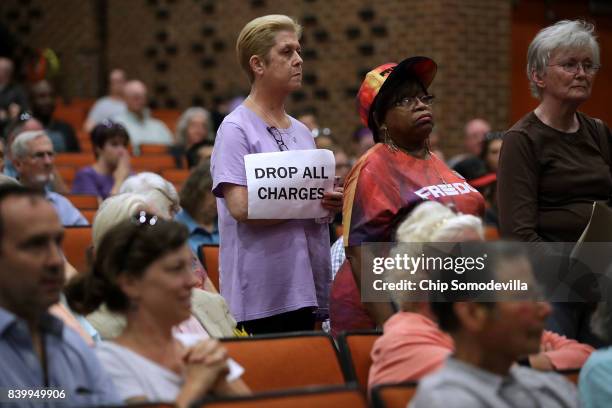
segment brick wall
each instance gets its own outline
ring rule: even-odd
[[[304,89],[292,97],[288,109],[295,112],[309,107],[316,107],[321,125],[330,127],[339,140],[346,142],[359,122],[355,109],[355,94],[366,71],[379,64],[412,55],[428,55],[439,63],[439,72],[431,91],[438,96],[435,109],[437,127],[448,154],[457,150],[465,121],[475,116],[487,117],[497,129],[506,127],[509,117],[509,62],[511,3],[505,0],[430,0],[426,2],[413,0],[368,2],[361,0],[106,0],[108,7],[108,41],[105,55],[109,67],[122,67],[133,77],[141,78],[149,85],[150,95],[156,106],[182,109],[196,102],[209,107],[215,98],[225,94],[248,91],[248,82],[235,59],[234,48],[237,35],[246,22],[258,16],[271,13],[287,14],[296,18],[304,25]],[[62,53],[64,90],[69,95],[90,96],[99,88],[97,65],[99,58],[94,9],[95,1],[60,0],[54,1],[30,0],[29,4],[42,8],[42,17],[33,26],[32,32],[23,39],[39,46],[47,44]],[[4,0],[0,6],[0,14],[4,18],[8,9],[17,4],[19,0]]]

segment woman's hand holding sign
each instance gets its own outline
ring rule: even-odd
[[[335,187],[333,191],[324,193],[321,203],[324,208],[329,210],[335,214],[342,211],[343,205],[343,187]]]

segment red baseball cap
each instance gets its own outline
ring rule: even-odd
[[[363,124],[371,129],[374,134],[376,139],[377,130],[374,125],[373,118],[373,110],[370,109],[375,103],[377,96],[392,86],[415,77],[422,83],[425,88],[429,87],[433,80],[437,71],[437,65],[431,58],[420,56],[405,59],[399,63],[386,63],[375,68],[367,74],[359,89],[357,97],[359,114]]]

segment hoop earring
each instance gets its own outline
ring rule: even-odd
[[[381,129],[383,132],[383,143],[387,145],[393,152],[397,152],[399,149],[389,134],[388,129],[385,125]]]

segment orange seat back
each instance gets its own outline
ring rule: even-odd
[[[263,335],[250,337],[228,338],[222,340],[223,346],[228,350],[228,355],[245,368],[245,372],[242,378],[253,392],[261,392],[297,388],[318,385],[344,385],[346,382],[332,338],[321,332],[299,332],[282,335]]]
[[[54,162],[56,166],[70,166],[74,167],[78,170],[82,167],[93,165],[95,161],[94,155],[90,153],[59,153],[55,155]]]
[[[356,380],[359,386],[364,392],[367,390],[369,371],[372,364],[371,351],[375,342],[382,334],[378,331],[369,330],[365,331],[342,333],[338,338],[338,343],[342,360],[349,373],[351,373],[352,379]]]
[[[169,145],[151,144],[141,144],[140,147],[140,154],[143,155],[164,155],[168,154]]]
[[[76,168],[72,166],[56,166],[58,172],[63,180],[69,188],[71,187],[76,175]]]
[[[90,225],[93,225],[94,217],[95,219],[95,214],[97,213],[97,209],[82,209],[80,210],[84,217],[86,218]]]
[[[70,264],[75,267],[77,271],[82,272],[87,271],[87,251],[92,242],[92,230],[90,226],[84,227],[81,226],[77,227],[66,227],[64,230],[63,251]]]
[[[343,389],[317,390],[297,391],[249,396],[251,397],[234,398],[204,403],[199,407],[214,408],[312,408],[366,408],[367,406],[365,399],[358,391],[344,388]]]
[[[75,207],[80,210],[85,209],[92,209],[96,210],[99,204],[98,197],[94,195],[80,194],[68,194],[64,197],[68,198]]]
[[[373,408],[406,408],[416,393],[417,387],[416,383],[402,383],[400,384],[388,384],[375,386],[372,390],[372,396],[371,396]],[[451,402],[448,406],[452,406]]]
[[[182,185],[186,180],[189,176],[190,172],[188,169],[167,169],[162,171],[162,177],[174,184]]]
[[[217,290],[220,290],[219,265],[219,245],[210,245],[204,244],[199,247],[199,255],[200,259],[204,266],[207,272],[208,277],[211,281]]]
[[[135,172],[141,172],[145,171],[154,172],[160,174],[164,170],[169,169],[176,168],[175,158],[170,155],[148,155],[146,156],[142,156],[132,157],[130,161],[132,168]]]

